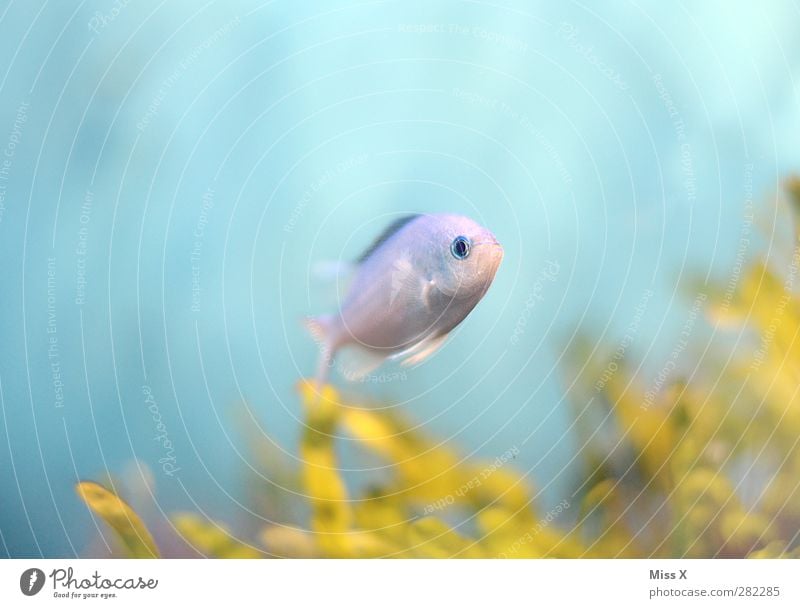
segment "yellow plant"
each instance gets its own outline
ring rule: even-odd
[[[224,525],[190,513],[173,515],[172,526],[194,550],[211,557],[428,557],[432,558],[637,557],[800,557],[800,299],[795,288],[800,270],[799,223],[795,214],[792,249],[781,262],[775,255],[755,260],[744,268],[734,285],[700,285],[698,298],[709,325],[719,333],[734,332],[735,341],[693,345],[688,335],[676,363],[657,391],[647,387],[628,357],[575,357],[575,427],[582,439],[585,476],[570,497],[547,511],[534,502],[532,485],[525,473],[516,469],[513,450],[490,463],[463,459],[454,445],[431,438],[395,414],[344,399],[335,388],[302,381],[297,386],[306,417],[299,445],[300,466],[283,463],[271,452],[263,461],[297,503],[277,509],[275,491],[263,492],[262,505],[285,518],[259,527],[248,543]],[[77,486],[80,497],[118,536],[123,555],[156,558],[160,552],[143,522],[123,500],[98,484],[83,482]],[[343,474],[336,447],[346,439],[386,465],[383,481],[361,484]],[[788,182],[786,208],[800,214],[800,180]]]

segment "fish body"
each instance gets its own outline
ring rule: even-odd
[[[320,384],[326,379],[328,369],[334,365],[337,353],[346,347],[355,354],[339,366],[345,378],[360,379],[387,359],[401,360],[406,365],[418,363],[438,349],[452,330],[469,314],[486,293],[494,278],[503,256],[503,249],[491,232],[467,217],[449,214],[428,214],[403,217],[391,224],[359,259],[353,280],[337,313],[307,320],[310,331],[321,344],[322,355],[317,375]]]

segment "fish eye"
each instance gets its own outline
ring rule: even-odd
[[[471,242],[466,236],[457,236],[450,245],[451,254],[457,259],[462,260],[468,257],[471,249]]]

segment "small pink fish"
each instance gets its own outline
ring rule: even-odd
[[[473,309],[486,293],[494,278],[503,257],[503,249],[491,232],[467,217],[446,214],[404,216],[391,224],[358,260],[355,275],[338,313],[307,319],[308,329],[322,347],[317,374],[317,386],[326,382],[329,368],[337,365],[348,380],[362,378],[386,360],[399,360],[405,365],[416,365],[441,347],[449,334]],[[339,361],[335,359],[342,348],[351,355]]]

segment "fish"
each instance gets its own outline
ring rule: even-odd
[[[401,217],[390,224],[355,262],[352,280],[336,313],[305,318],[306,327],[321,349],[315,378],[318,388],[327,382],[330,369],[336,367],[348,381],[361,380],[387,360],[398,361],[407,367],[419,364],[441,348],[449,335],[470,313],[486,294],[495,277],[504,255],[503,248],[491,231],[466,216],[451,214],[415,214]]]

